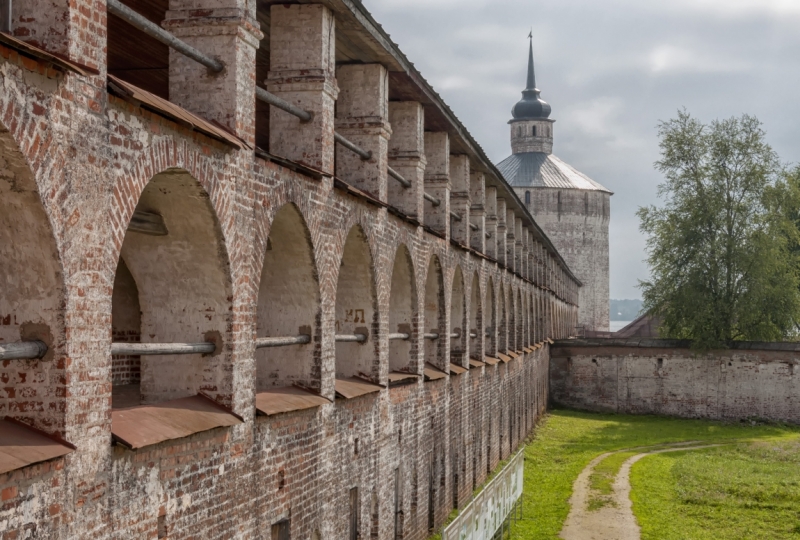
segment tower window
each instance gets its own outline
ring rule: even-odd
[[[533,126],[532,127],[532,136],[534,136],[534,138],[537,134],[537,129],[535,125]]]
[[[530,191],[526,191],[525,194],[525,202],[526,206],[530,206],[531,200],[531,195]]]

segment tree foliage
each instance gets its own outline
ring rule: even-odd
[[[798,268],[800,209],[800,182],[791,183],[791,175],[783,175],[777,155],[767,143],[760,122],[749,115],[704,124],[680,110],[677,118],[659,124],[661,158],[655,165],[666,179],[657,192],[665,205],[639,208],[640,229],[648,235],[647,250],[652,279],[640,283],[644,300],[644,309],[661,317],[663,335],[692,340],[697,348],[706,349],[723,346],[733,340],[778,340],[793,336],[800,311]]]

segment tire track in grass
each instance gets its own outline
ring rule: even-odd
[[[650,447],[649,451],[638,453],[648,447],[619,450],[602,454],[591,461],[580,474],[573,485],[573,493],[570,499],[570,512],[560,534],[564,540],[639,540],[641,535],[639,526],[633,514],[630,496],[630,470],[633,464],[648,455],[669,452],[696,450],[721,446],[724,444],[696,444],[701,441],[689,441],[673,444]],[[637,450],[637,453],[624,461],[614,478],[611,488],[611,493],[598,493],[592,486],[592,476],[599,463],[613,455]]]

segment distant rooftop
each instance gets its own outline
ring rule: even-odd
[[[612,194],[612,192],[597,182],[577,170],[554,155],[537,152],[513,154],[498,164],[497,167],[511,186],[516,187],[540,187],[602,191]]]

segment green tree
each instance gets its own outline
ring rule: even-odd
[[[777,155],[765,141],[765,134],[758,119],[749,115],[705,124],[679,110],[678,117],[659,125],[661,158],[655,166],[666,178],[657,191],[665,205],[639,208],[640,229],[648,235],[647,250],[652,279],[641,282],[645,310],[661,317],[663,334],[670,337],[694,340],[694,347],[701,349],[720,347],[733,340],[780,340],[793,336],[800,311],[800,294],[798,274],[797,226],[800,222],[800,184],[791,185],[783,176]],[[786,202],[787,195],[795,196],[796,207]],[[798,211],[794,223],[789,215],[793,209]]]

